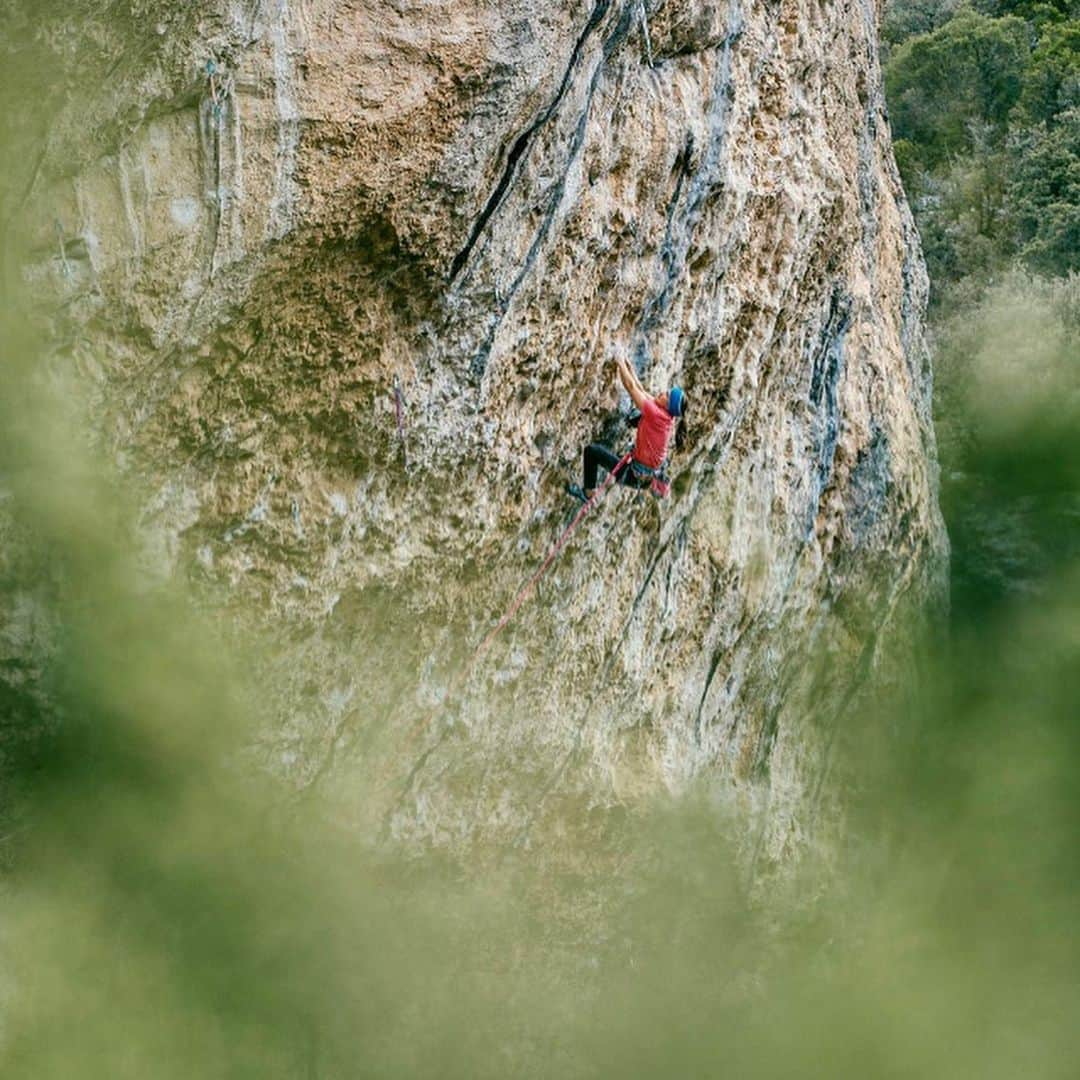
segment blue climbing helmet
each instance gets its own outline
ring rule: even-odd
[[[668,412],[673,417],[679,417],[683,414],[684,400],[684,394],[681,388],[677,386],[673,386],[669,391],[668,396]]]

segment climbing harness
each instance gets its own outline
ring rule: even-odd
[[[671,484],[666,472],[667,460],[663,461],[657,469],[652,468],[636,459],[631,459],[630,470],[643,488],[648,483],[648,489],[654,498],[661,499],[666,498],[670,494]]]
[[[409,472],[409,461],[404,422],[404,407],[400,381],[399,377],[395,376],[394,393],[395,413],[397,433],[401,448],[403,461],[406,472]]]

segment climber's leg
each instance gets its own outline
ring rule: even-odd
[[[583,460],[583,488],[589,496],[596,486],[598,469],[602,467],[608,472],[613,472],[620,461],[620,457],[601,444],[590,444],[584,449]]]

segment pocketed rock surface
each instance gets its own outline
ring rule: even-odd
[[[146,575],[191,580],[204,603],[265,637],[255,699],[265,723],[260,753],[299,788],[321,788],[348,825],[399,844],[557,846],[604,830],[612,815],[701,780],[743,817],[741,847],[762,868],[815,846],[840,819],[846,776],[832,764],[851,718],[881,685],[901,693],[909,681],[912,616],[940,598],[946,543],[937,505],[929,359],[922,334],[927,278],[892,154],[877,53],[877,8],[864,2],[649,0],[578,0],[219,0],[51,5],[9,1],[11,55],[39,85],[47,124],[7,109],[4,122],[26,151],[4,179],[1,216],[28,256],[19,271],[101,442],[139,499]],[[471,669],[469,659],[575,511],[562,490],[591,439],[625,447],[627,402],[608,359],[622,348],[655,392],[679,382],[690,400],[685,447],[672,458],[673,495],[662,503],[616,488],[584,523],[529,601]]]

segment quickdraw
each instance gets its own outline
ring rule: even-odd
[[[397,433],[401,448],[403,463],[407,473],[409,470],[409,462],[404,420],[404,407],[403,396],[399,377],[395,377],[394,394],[395,414]]]
[[[644,0],[640,0],[639,5],[639,15],[646,53],[647,62],[650,69],[654,68],[654,63],[651,40],[648,22],[648,14]]]
[[[63,226],[58,218],[54,220],[54,225],[58,240],[61,260],[64,276],[70,278],[72,275],[72,270],[67,255]]]
[[[206,72],[208,81],[212,113],[215,121],[220,123],[223,113],[222,98],[231,92],[231,80],[225,80],[219,88],[218,81],[219,70],[215,61],[211,59],[206,62]]]

